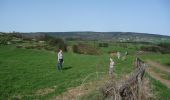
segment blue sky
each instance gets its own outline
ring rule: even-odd
[[[45,32],[78,31],[99,31],[106,32],[111,31],[134,32],[140,32],[158,34],[166,35],[170,35],[170,0],[0,0],[0,31],[3,32],[15,31],[22,32]]]

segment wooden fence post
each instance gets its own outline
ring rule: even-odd
[[[138,100],[141,100],[141,92],[142,94],[141,89],[142,83],[141,78],[141,74],[139,74],[137,78],[138,78],[137,81],[137,88],[138,96]]]

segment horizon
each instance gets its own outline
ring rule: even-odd
[[[126,33],[129,34],[127,33],[137,34],[141,34],[154,35],[166,36],[170,37],[169,33],[168,35],[164,34],[166,35],[162,34],[160,34],[148,33],[134,32],[128,32],[114,31],[99,31],[101,32],[97,31],[61,31],[49,32],[45,32],[41,31],[37,32],[19,32],[13,31],[11,32],[2,32],[3,33],[8,33],[6,34],[10,33],[8,34],[13,33],[19,33],[24,34],[25,33],[26,34],[33,33],[37,34],[35,33],[70,33],[74,32],[72,33],[76,32],[74,33],[78,32],[85,33],[85,32],[96,33]],[[0,32],[0,33],[1,33],[1,32]]]
[[[112,0],[105,1],[99,0],[81,0],[83,1],[75,0],[70,1],[62,0],[48,0],[50,1],[38,0],[37,1],[31,0],[28,1],[24,0],[18,0],[14,1],[6,0],[2,0],[0,3],[0,13],[2,14],[0,17],[0,32],[11,32],[15,31],[18,32],[49,32],[129,32],[142,33],[162,35],[170,36],[170,12],[169,14],[170,8],[169,6],[170,2],[167,0],[154,0],[146,1],[148,0],[139,1],[131,0],[127,1],[119,0],[120,1]]]

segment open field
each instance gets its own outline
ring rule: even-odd
[[[0,100],[170,100],[170,0],[86,0],[0,0]]]
[[[56,53],[54,52],[43,51],[35,50],[19,49],[12,46],[1,46],[1,55],[0,59],[1,69],[1,90],[2,98],[7,97],[12,98],[16,96],[20,96],[26,98],[33,98],[38,96],[40,95],[33,95],[40,89],[47,88],[51,88],[56,90],[49,94],[52,95],[56,95],[66,90],[67,88],[76,86],[80,85],[82,81],[88,74],[96,72],[102,72],[107,73],[108,69],[108,55],[95,56],[89,55],[82,55],[71,53],[64,53],[65,60],[63,72],[59,72],[56,68]],[[122,72],[130,72],[130,66],[123,66],[129,68]],[[121,74],[121,70],[125,70],[122,68],[117,68],[117,69],[119,73],[117,74]],[[118,62],[117,66],[121,66],[121,62],[120,65]],[[127,63],[129,62],[124,62]]]
[[[116,68],[115,71],[116,75],[116,79],[121,79],[119,78],[124,77],[130,73],[133,69],[137,49],[143,44],[120,43],[120,45],[117,43],[110,43],[109,48],[97,48],[104,52],[100,55],[91,55],[77,54],[70,51],[64,53],[64,68],[62,72],[61,72],[56,69],[57,59],[57,53],[53,51],[39,50],[35,49],[31,49],[17,48],[13,45],[6,45],[0,46],[0,95],[1,93],[0,99],[4,100],[5,99],[55,99],[62,94],[65,93],[71,89],[78,88],[76,87],[81,86],[84,80],[88,83],[92,82],[92,84],[98,82],[102,82],[103,77],[108,77],[108,72],[109,58],[110,56],[109,51],[121,51],[123,52],[128,51],[128,55],[125,60],[119,60],[115,57],[116,56],[112,57],[116,64]],[[149,78],[153,86],[153,92],[155,95],[155,99],[169,100],[170,96],[170,89],[164,84],[160,81],[153,78],[148,74],[144,76]],[[157,61],[162,64],[169,68],[168,64],[170,56],[169,54],[148,53],[141,56],[143,60],[152,60]],[[92,91],[82,98],[95,100],[94,95],[99,94],[99,91],[90,90]],[[91,45],[98,46],[93,41],[86,42]],[[97,72],[101,74],[98,74],[100,78],[96,79],[97,76],[92,74]],[[77,42],[67,42],[71,45]],[[170,81],[169,77],[165,79]]]

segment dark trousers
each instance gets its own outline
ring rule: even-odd
[[[58,70],[62,70],[62,66],[63,67],[62,65],[63,63],[63,59],[59,59],[57,67],[58,67]]]

